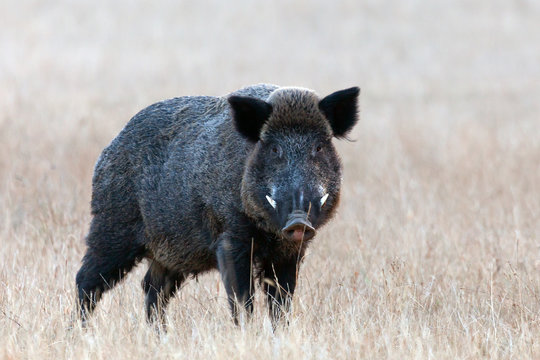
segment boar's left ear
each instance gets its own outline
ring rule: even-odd
[[[335,137],[341,138],[347,135],[356,123],[358,120],[357,100],[360,90],[357,86],[332,93],[324,98],[319,103],[319,107],[330,123]]]
[[[230,96],[228,99],[232,109],[232,114],[236,129],[239,132],[250,141],[257,142],[259,139],[260,132],[262,127],[272,112],[272,106],[266,102],[255,98],[238,96]]]

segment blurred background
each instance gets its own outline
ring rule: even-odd
[[[374,145],[382,147],[391,138],[387,132],[399,129],[414,129],[414,136],[423,137],[422,157],[445,157],[443,146],[464,136],[485,137],[486,130],[506,146],[519,146],[522,141],[538,143],[538,116],[540,92],[540,31],[538,26],[540,7],[537,1],[414,1],[226,1],[189,2],[185,1],[54,1],[0,1],[0,150],[1,187],[13,175],[29,175],[23,168],[42,169],[31,178],[35,182],[51,167],[65,166],[63,176],[70,176],[74,171],[87,189],[92,163],[99,152],[137,111],[156,101],[182,95],[224,95],[243,86],[261,82],[309,87],[324,95],[338,89],[356,85],[361,86],[361,123],[353,137],[380,136]],[[518,131],[523,137],[508,139],[508,131]],[[383,150],[377,147],[362,155],[369,157]]]
[[[496,356],[522,350],[534,358],[540,350],[530,344],[538,333],[540,260],[540,2],[532,0],[450,1],[390,0],[346,1],[87,1],[61,0],[52,2],[0,0],[0,290],[0,308],[37,335],[3,342],[16,355],[20,345],[48,339],[47,326],[62,328],[72,305],[73,279],[84,251],[84,238],[89,222],[90,185],[94,163],[101,151],[137,111],[159,100],[184,95],[224,95],[248,84],[264,82],[312,88],[322,96],[349,86],[361,86],[360,121],[351,136],[352,142],[336,142],[345,165],[343,202],[336,220],[323,231],[306,260],[298,296],[327,321],[328,327],[314,320],[306,333],[328,335],[323,343],[345,352],[349,343],[364,349],[367,356],[391,355],[392,345],[400,353],[421,354],[407,345],[407,339],[423,338],[432,355],[445,349]],[[202,282],[187,288],[183,300],[214,296],[216,273]],[[338,319],[349,321],[365,331],[360,339],[333,334]],[[403,321],[413,321],[401,345],[383,341],[386,333],[392,340],[402,329]],[[139,302],[141,269],[127,287]],[[53,302],[60,313],[52,313],[26,298]],[[337,284],[351,291],[354,300],[342,299]],[[12,332],[20,327],[0,315]],[[139,313],[143,306],[135,301],[132,313]],[[199,302],[191,301],[189,309],[198,311]],[[174,321],[185,321],[182,308]],[[39,344],[32,348],[37,353],[44,349]],[[34,316],[45,312],[47,321]],[[468,335],[481,333],[480,341]],[[493,316],[494,301],[500,312]],[[63,355],[67,347],[53,350]],[[385,312],[376,310],[384,302]],[[39,293],[33,284],[42,283]]]

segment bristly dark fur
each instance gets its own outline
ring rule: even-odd
[[[167,303],[187,278],[216,268],[220,271],[235,317],[240,305],[252,310],[253,274],[258,274],[274,321],[280,317],[281,310],[286,310],[295,288],[299,264],[310,241],[294,242],[283,237],[282,229],[291,213],[304,212],[316,230],[334,215],[339,199],[341,180],[341,164],[331,139],[346,135],[356,122],[357,87],[335,93],[321,100],[312,90],[261,84],[247,87],[225,97],[182,97],[156,103],[138,113],[102,153],[96,164],[92,185],[92,220],[86,241],[87,250],[76,278],[81,316],[85,319],[105,292],[118,282],[142,259],[149,259],[150,267],[143,281],[148,318],[161,317]]]

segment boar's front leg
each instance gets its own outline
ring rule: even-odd
[[[274,326],[276,325],[284,313],[289,311],[292,298],[295,289],[297,276],[297,272],[299,264],[294,260],[282,263],[269,263],[264,266],[264,273],[263,286],[266,293],[270,316]]]
[[[240,309],[244,307],[249,315],[253,312],[253,307],[252,299],[253,289],[251,248],[249,243],[228,232],[224,232],[219,238],[217,252],[218,267],[226,290],[234,321],[238,325],[238,317]]]

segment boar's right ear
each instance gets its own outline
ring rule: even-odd
[[[259,139],[261,129],[263,125],[267,120],[272,112],[272,106],[268,103],[262,100],[250,97],[236,96],[230,96],[228,100],[232,110],[233,121],[238,132],[252,142],[257,142]]]
[[[332,93],[324,98],[319,103],[319,107],[330,123],[335,137],[341,138],[347,135],[356,123],[358,120],[357,100],[360,90],[357,86]]]

